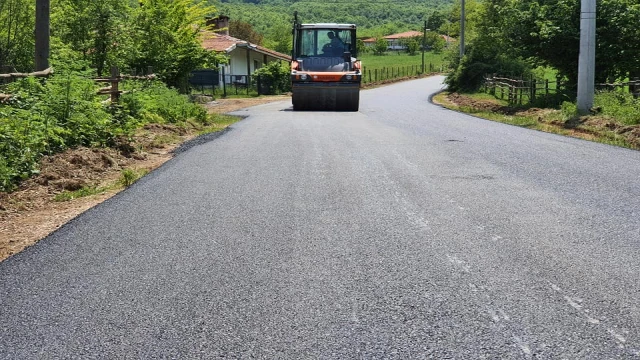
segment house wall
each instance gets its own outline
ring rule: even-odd
[[[231,76],[226,76],[227,83],[238,82],[243,82],[244,78],[241,77],[247,75],[247,52],[246,48],[237,48],[229,52],[230,64],[224,65],[226,75],[233,75]],[[250,71],[251,75],[256,69],[265,65],[265,59],[267,64],[273,61],[280,61],[280,59],[254,51],[249,50],[249,61]]]

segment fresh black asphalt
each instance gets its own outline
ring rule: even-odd
[[[450,111],[428,103],[428,96],[442,88],[440,76],[363,91],[359,113],[293,112],[287,102],[272,103],[237,112],[247,118],[213,141],[197,143],[119,195],[83,214],[36,245],[0,263],[0,359],[65,358],[153,358],[376,359],[380,358],[489,359],[640,359],[640,152],[499,124]]]

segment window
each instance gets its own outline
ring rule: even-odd
[[[254,71],[259,69],[260,67],[260,62],[258,60],[254,60]]]
[[[352,34],[351,30],[332,29],[302,29],[299,42],[300,50],[300,56],[341,56],[345,51],[349,51],[355,54],[352,38]]]

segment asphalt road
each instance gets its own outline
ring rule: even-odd
[[[441,88],[442,78],[429,78],[363,91],[360,113],[291,112],[289,103],[272,103],[237,112],[249,116],[219,138],[186,151],[127,190],[87,212],[31,248],[0,263],[0,358],[293,358],[343,359],[347,358],[566,359],[640,358],[640,152],[587,142],[496,123],[445,110],[429,103],[427,96]]]

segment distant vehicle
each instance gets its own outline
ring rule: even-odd
[[[292,65],[291,66],[292,100],[294,110],[359,111],[359,95],[362,76],[361,71],[361,62],[357,60],[356,41],[356,25],[352,24],[321,23],[315,24],[299,24],[296,12],[294,16]]]

